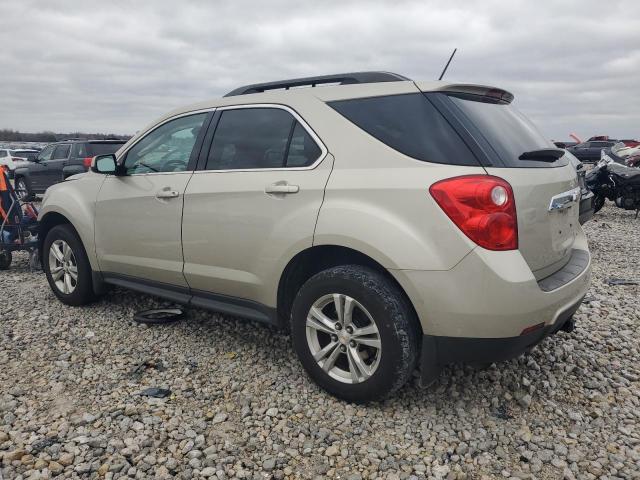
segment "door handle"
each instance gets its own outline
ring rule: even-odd
[[[299,185],[281,184],[273,184],[265,187],[265,193],[270,194],[291,194],[299,192]]]
[[[171,190],[170,187],[164,187],[163,189],[159,190],[156,194],[156,198],[163,199],[176,198],[179,196],[179,192],[174,190]]]

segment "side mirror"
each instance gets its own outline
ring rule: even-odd
[[[116,174],[117,168],[117,164],[116,160],[115,155],[111,154],[106,154],[104,155],[100,155],[93,158],[91,166],[91,170],[96,173],[105,174]]]

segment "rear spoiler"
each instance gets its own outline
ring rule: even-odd
[[[509,104],[514,100],[514,95],[506,90],[490,86],[469,84],[457,84],[442,82],[415,82],[420,90],[426,93],[436,91],[465,95],[472,95],[480,97],[485,97],[488,101],[497,102],[505,104]]]
[[[473,95],[482,97],[505,104],[509,104],[513,101],[514,95],[506,90],[490,87],[471,85],[450,85],[443,91],[454,93]]]

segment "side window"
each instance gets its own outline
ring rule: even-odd
[[[57,146],[53,145],[51,145],[46,147],[39,153],[37,158],[41,161],[43,161],[50,160],[52,156],[54,149]]]
[[[87,144],[83,143],[75,143],[73,146],[72,153],[72,157],[75,158],[84,158],[88,156],[85,145]]]
[[[127,174],[163,172],[180,172],[186,170],[195,144],[207,114],[203,113],[194,115],[184,116],[168,122],[153,130],[140,140],[127,152],[125,166]]]
[[[7,154],[6,150],[0,150],[0,158],[3,158],[7,156]]]
[[[140,173],[171,172],[184,172],[187,168],[191,154],[207,114],[199,113],[200,114],[177,118],[166,123],[153,130],[144,137],[129,150],[124,163],[127,174]]]
[[[287,167],[304,167],[313,164],[319,157],[321,153],[321,149],[300,123],[296,122],[290,142],[286,164]]]
[[[294,127],[295,118],[289,113],[279,108],[246,108],[240,109],[223,111],[219,120],[208,156],[206,170],[248,169],[263,168],[282,168],[285,164],[288,143]]]
[[[478,161],[451,125],[423,94],[417,93],[345,100],[332,102],[328,104],[344,117],[381,142],[403,154],[419,160],[444,164],[478,166]]]
[[[68,158],[71,145],[67,144],[62,144],[64,145],[57,145],[54,150],[51,159],[53,160],[64,159]]]

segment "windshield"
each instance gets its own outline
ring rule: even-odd
[[[453,102],[479,131],[484,138],[493,149],[504,165],[508,167],[551,167],[567,165],[568,161],[564,156],[554,162],[545,162],[533,160],[520,160],[519,158],[523,153],[546,149],[556,149],[555,145],[543,136],[532,122],[510,104],[488,102],[484,98],[473,95],[455,94],[449,94],[449,97]]]

